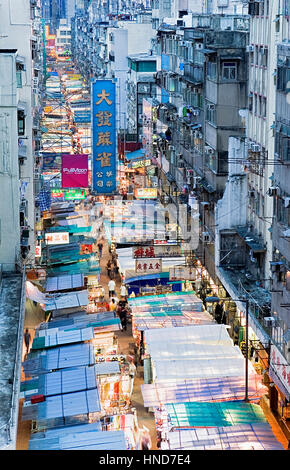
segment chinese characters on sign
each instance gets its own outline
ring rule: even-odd
[[[137,259],[136,262],[135,268],[135,272],[141,274],[145,274],[158,273],[162,272],[162,260],[160,259],[152,259],[148,258],[150,259]]]
[[[284,358],[277,348],[273,345],[271,345],[271,360],[270,362],[271,366],[285,387],[288,392],[290,392],[290,366],[289,366]]]
[[[46,233],[45,236],[45,240],[47,245],[52,245],[65,244],[69,243],[69,232],[54,232],[52,233]]]
[[[98,80],[92,84],[92,109],[93,113],[92,124],[93,145],[92,160],[92,190],[99,194],[112,194],[116,189],[116,123],[115,100],[115,83],[111,80]]]
[[[197,269],[186,266],[176,266],[172,268],[169,268],[169,280],[173,281],[176,280],[196,280],[196,270]]]
[[[132,252],[133,258],[160,258],[179,257],[183,256],[183,251],[182,247],[175,245],[166,245],[164,246],[140,246],[132,248]]]

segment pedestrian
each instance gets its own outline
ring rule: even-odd
[[[116,279],[118,277],[118,273],[119,271],[118,265],[116,261],[114,261],[114,267],[113,265],[114,275]]]
[[[98,248],[99,258],[103,257],[102,256],[103,247],[103,243],[100,241],[98,244]]]
[[[129,375],[131,379],[130,395],[132,395],[134,382],[134,378],[136,373],[136,367],[132,359],[129,364]]]
[[[124,329],[126,332],[127,328],[127,309],[125,307],[121,307],[121,309],[119,315],[121,323],[122,328],[122,332]]]
[[[110,305],[110,311],[115,312],[117,306],[116,305],[115,299],[113,298],[112,298],[109,307]]]
[[[120,291],[121,297],[125,299],[123,300],[127,300],[127,289],[124,283],[122,283]]]
[[[224,312],[223,305],[222,301],[221,303],[218,302],[215,308],[215,320],[216,320],[218,324],[221,324],[222,322],[223,314]]]
[[[109,296],[110,297],[111,297],[115,295],[115,289],[116,285],[114,280],[112,279],[111,278],[108,284]]]
[[[152,446],[151,440],[150,436],[149,431],[145,426],[143,426],[143,430],[141,440],[141,450],[150,450]]]
[[[24,340],[26,348],[26,352],[28,355],[29,349],[31,338],[31,336],[28,329],[26,329],[24,336]]]
[[[112,280],[112,264],[110,260],[109,260],[106,266],[107,270],[107,274],[110,280],[111,278]]]

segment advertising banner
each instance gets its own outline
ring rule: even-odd
[[[62,155],[62,188],[88,188],[88,155],[69,155]]]
[[[116,98],[115,83],[111,80],[98,80],[92,83],[92,140],[93,144],[92,155],[92,190],[98,194],[112,194],[116,189],[116,175],[117,171],[116,154]]]

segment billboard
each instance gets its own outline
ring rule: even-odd
[[[62,154],[62,188],[88,188],[88,155],[85,154],[81,155],[69,155]]]
[[[92,141],[93,145],[92,152],[92,191],[98,194],[113,194],[116,190],[116,175],[117,171],[116,152],[116,92],[115,88],[116,84],[111,80],[98,80],[92,83]]]

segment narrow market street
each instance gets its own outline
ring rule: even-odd
[[[27,26],[34,36],[22,34],[26,42],[22,57],[20,35],[16,50],[9,41],[0,55],[3,70],[11,62],[10,84],[3,103],[18,126],[12,131],[2,121],[3,172],[5,196],[11,191],[9,218],[1,215],[12,235],[1,233],[0,249],[8,251],[0,260],[0,289],[1,381],[0,447],[22,451],[92,451],[133,455],[131,470],[148,449],[161,462],[163,454],[183,453],[187,464],[195,465],[195,451],[290,450],[289,333],[290,266],[287,262],[290,204],[287,189],[280,192],[276,158],[286,171],[285,140],[288,107],[282,119],[278,106],[286,99],[282,84],[290,65],[286,41],[289,35],[287,8],[282,15],[276,0],[272,9],[263,1],[204,2],[199,0],[185,2],[114,0],[23,0],[27,9],[15,20],[16,8],[9,3],[10,28]],[[8,160],[8,153],[18,155],[14,162]],[[32,24],[22,23],[28,14]],[[5,180],[11,169],[12,182]],[[8,85],[2,76],[1,89]]]
[[[134,381],[134,386],[131,398],[132,406],[137,409],[138,420],[140,427],[146,426],[149,430],[152,443],[152,450],[157,449],[156,444],[156,432],[154,414],[150,413],[144,408],[141,390],[141,386],[144,382],[143,366],[139,364],[137,367],[137,372]],[[132,326],[130,322],[126,331],[119,331],[115,334],[118,338],[119,350],[120,354],[129,355],[134,355],[134,350],[135,342],[132,333]],[[19,418],[17,440],[17,450],[27,450],[29,445],[29,440],[31,432],[31,421],[21,421],[21,409],[22,411],[23,399],[20,403]],[[44,321],[44,316],[38,308],[31,312],[31,309],[26,311],[25,324],[25,328],[29,328],[30,333],[33,341],[33,336],[34,328],[38,326],[40,321]],[[104,246],[103,255],[100,261],[101,273],[100,278],[100,282],[103,286],[107,286],[109,281],[106,268],[107,263],[111,256],[108,247],[108,243],[104,242]],[[117,296],[120,296],[120,278],[116,277]],[[23,346],[23,361],[25,357],[25,346]],[[106,290],[106,296],[105,300],[109,300],[108,292]]]

